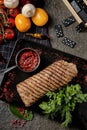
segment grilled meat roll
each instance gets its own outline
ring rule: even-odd
[[[18,84],[17,85],[16,87],[19,94],[22,100],[26,107],[30,106],[34,103],[40,98],[44,96],[48,91],[53,91],[57,89],[62,86],[63,86],[68,83],[73,79],[73,77],[77,76],[78,71],[76,65],[72,63],[68,63],[67,61],[61,60],[60,61],[56,61],[52,64],[47,67],[46,68],[35,75],[34,75],[23,81]]]

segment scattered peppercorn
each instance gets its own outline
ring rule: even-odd
[[[13,89],[12,88],[15,77],[15,73],[13,71],[11,74],[10,72],[7,76],[7,80],[4,85],[3,88],[2,92],[1,97],[3,97],[7,100],[5,101],[12,102],[13,101],[15,93],[14,95],[14,92],[12,91]]]
[[[12,120],[12,124],[13,128],[17,128],[21,127],[21,128],[25,126],[27,122],[28,121],[24,120],[14,119],[16,120]]]

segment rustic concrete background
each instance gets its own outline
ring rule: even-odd
[[[79,24],[76,22],[68,27],[65,28],[62,23],[62,20],[67,18],[67,17],[71,16],[71,14],[67,8],[62,1],[63,0],[46,0],[45,3],[46,6],[45,7],[50,17],[50,21],[48,25],[48,30],[51,37],[52,37],[51,40],[52,47],[65,52],[87,59],[87,32],[79,33],[78,34],[75,30],[75,27]],[[34,118],[33,121],[27,122],[27,123],[23,128],[21,127],[15,128],[18,129],[19,130],[23,129],[21,130],[79,130],[81,129],[74,127],[76,128],[70,127],[72,128],[62,128],[59,122],[57,121],[53,121],[43,116],[36,113]],[[4,102],[0,101],[0,130],[14,130],[13,126],[12,125],[12,120],[17,118],[11,114],[7,106]],[[64,35],[68,37],[77,43],[74,49],[71,48],[62,44],[61,42],[62,38],[57,38],[54,27],[57,24],[61,24],[63,27]]]
[[[51,41],[53,48],[55,48],[68,53],[81,57],[87,59],[87,31],[81,33],[77,33],[75,29],[75,27],[79,24],[76,22],[68,27],[64,27],[62,23],[63,20],[72,15],[70,11],[69,11],[65,5],[62,0],[55,0],[55,1],[53,0],[49,1],[51,0],[47,0],[45,1],[46,5],[46,9],[48,12],[51,18],[50,17],[50,22],[51,20],[49,27],[48,25],[49,29],[49,33],[52,37]],[[68,37],[69,38],[77,43],[74,49],[71,48],[67,46],[62,44],[61,42],[62,38],[57,38],[56,35],[54,27],[57,24],[61,24],[63,28],[64,36]]]

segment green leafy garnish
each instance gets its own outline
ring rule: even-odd
[[[29,121],[31,121],[33,119],[33,115],[32,111],[26,110],[25,109],[24,119],[25,119]]]
[[[10,110],[12,114],[13,114],[19,118],[30,121],[33,119],[33,114],[31,110],[25,110],[24,108],[19,108],[15,105],[10,104],[9,107]],[[20,109],[24,109],[23,111],[25,112],[21,113],[20,110]]]
[[[45,95],[48,97],[48,101],[46,102],[42,102],[39,106],[43,111],[43,113],[47,115],[53,119],[59,114],[61,115],[61,118],[63,122],[62,121],[62,126],[68,126],[72,121],[72,116],[71,111],[72,113],[75,109],[77,103],[78,103],[86,102],[87,100],[87,94],[85,94],[83,93],[79,84],[75,84],[77,85],[70,85],[70,86],[68,85],[59,89],[58,91],[54,92],[49,92]]]

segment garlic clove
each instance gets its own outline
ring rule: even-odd
[[[31,17],[34,16],[36,9],[34,5],[32,4],[27,4],[23,6],[22,11],[21,11],[23,16],[27,17]]]

